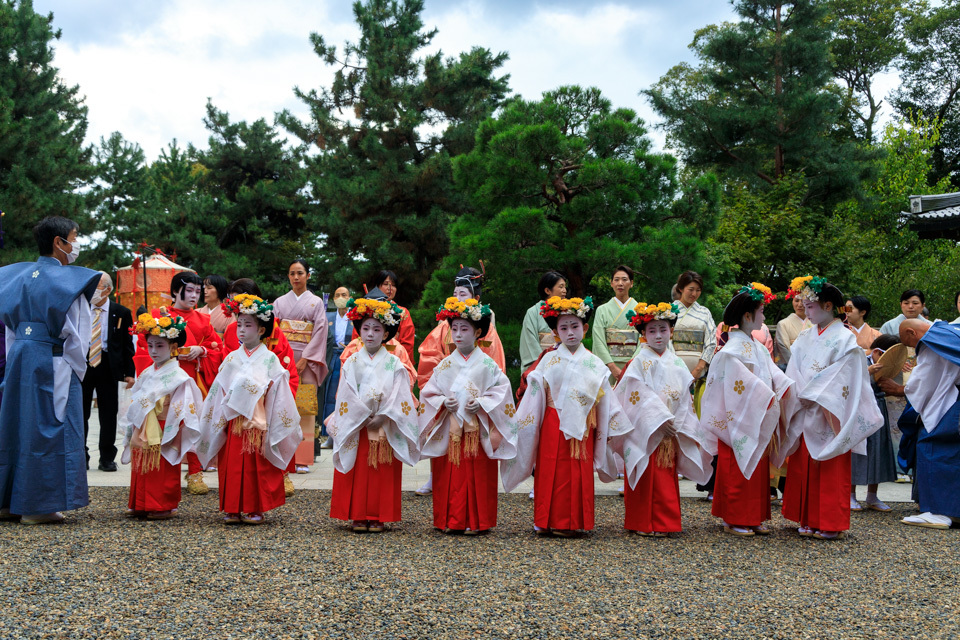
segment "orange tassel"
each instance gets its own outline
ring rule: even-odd
[[[656,462],[659,468],[665,469],[674,466],[677,453],[676,450],[676,441],[674,437],[663,439],[658,447],[656,454]]]

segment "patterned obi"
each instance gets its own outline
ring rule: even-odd
[[[612,328],[607,328],[605,332],[606,343],[611,357],[617,360],[630,359],[634,354],[639,341],[639,333],[633,328],[624,329]]]
[[[551,331],[546,333],[539,333],[539,342],[541,350],[550,349],[554,347],[557,343],[555,338],[555,334]]]
[[[684,362],[691,372],[701,360],[705,342],[706,329],[675,329],[672,340],[674,349],[677,354]]]
[[[293,342],[305,344],[310,342],[313,333],[314,323],[309,321],[291,320],[283,319],[280,323],[280,328],[289,342]]]

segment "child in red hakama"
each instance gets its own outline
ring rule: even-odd
[[[417,406],[410,389],[410,380],[401,361],[383,346],[396,333],[402,317],[400,309],[386,298],[379,289],[373,289],[366,298],[349,301],[347,316],[354,324],[363,346],[344,362],[336,396],[336,411],[326,419],[327,430],[333,439],[334,478],[330,516],[349,521],[354,532],[383,532],[385,523],[401,521],[400,491],[403,463],[414,465],[417,461],[419,432],[416,420]]]
[[[535,530],[541,534],[552,534],[567,537],[594,528],[594,469],[600,472],[601,481],[612,482],[618,476],[613,456],[607,456],[607,437],[625,434],[630,427],[608,382],[609,371],[599,358],[583,347],[582,342],[592,304],[592,299],[552,297],[541,304],[541,315],[560,340],[560,346],[554,351],[547,353],[527,376],[527,389],[518,408],[515,423],[518,434],[516,458],[502,462],[501,472],[505,489],[509,492],[529,476],[536,464],[534,500]]]
[[[808,320],[814,325],[800,334],[791,349],[792,354],[786,373],[796,384],[796,400],[790,407],[789,447],[791,451],[782,511],[784,517],[799,523],[798,533],[802,536],[825,540],[840,538],[850,524],[851,451],[866,455],[866,439],[885,424],[871,387],[866,358],[854,335],[834,314],[845,307],[846,296],[823,278],[806,276],[793,280],[788,294],[802,298]]]
[[[729,330],[728,339],[713,359],[701,405],[701,424],[707,435],[708,450],[718,456],[712,513],[721,519],[725,532],[740,536],[769,534],[770,530],[764,523],[770,519],[769,466],[772,457],[775,466],[782,466],[785,453],[783,443],[786,436],[786,420],[781,411],[781,406],[793,383],[775,366],[767,348],[753,337],[753,332],[762,326],[764,305],[776,299],[769,288],[757,282],[741,288],[724,310],[724,325],[739,328]]]
[[[201,424],[202,439],[196,450],[203,465],[219,453],[218,465],[220,506],[224,523],[231,524],[242,522],[256,525],[264,522],[264,513],[285,503],[283,473],[302,439],[295,399],[289,385],[289,373],[277,357],[263,342],[272,331],[274,322],[271,306],[257,296],[242,294],[225,303],[237,317],[236,331],[241,347],[226,357],[204,403]]]
[[[624,457],[627,480],[624,493],[625,509],[625,528],[645,536],[662,537],[682,530],[678,470],[686,477],[700,483],[708,481],[711,474],[711,457],[702,447],[703,433],[694,410],[690,389],[693,379],[684,361],[668,350],[677,313],[677,306],[666,303],[655,305],[640,303],[627,313],[627,319],[643,336],[642,344],[632,360],[627,365],[614,391],[632,428],[625,437],[613,439],[610,444]]]
[[[123,420],[125,436],[122,463],[132,463],[128,514],[145,515],[147,519],[158,520],[174,517],[181,498],[179,468],[184,455],[193,449],[199,437],[199,409],[202,403],[201,392],[195,381],[180,367],[175,357],[178,350],[186,341],[186,321],[180,317],[163,316],[156,318],[150,314],[142,314],[130,332],[139,334],[145,342],[145,349],[154,364],[141,372],[132,390],[132,402]]]
[[[498,459],[511,458],[515,453],[515,438],[509,425],[510,415],[515,415],[510,383],[495,361],[478,347],[478,342],[490,330],[492,311],[472,297],[462,300],[452,296],[438,311],[437,320],[449,325],[449,332],[456,350],[438,363],[421,392],[420,407],[421,457],[432,458],[434,526],[445,532],[460,532],[471,535],[488,530],[497,524]]]

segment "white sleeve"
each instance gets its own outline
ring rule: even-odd
[[[63,348],[63,359],[77,375],[81,379],[85,376],[87,364],[87,358],[92,332],[91,305],[81,294],[74,302],[67,311],[65,322],[60,338],[65,340]]]
[[[11,327],[5,326],[5,357],[9,360],[9,353],[12,346],[16,339],[16,333],[9,328]]]
[[[917,357],[917,365],[912,371],[905,387],[905,393],[912,406],[920,413],[925,429],[929,432],[936,428],[943,416],[958,399],[957,383],[960,378],[960,367],[934,353],[930,348],[923,348]]]
[[[54,358],[54,407],[56,419],[63,421],[70,388],[71,373],[75,373],[82,380],[85,374],[87,366],[86,362],[92,330],[90,304],[81,294],[74,302],[67,311],[63,329],[59,337],[65,341],[62,356]]]

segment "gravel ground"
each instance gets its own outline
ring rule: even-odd
[[[853,513],[853,530],[845,541],[824,542],[801,538],[776,514],[771,537],[744,539],[722,534],[705,501],[683,499],[685,533],[670,539],[647,539],[622,531],[623,505],[615,496],[597,498],[597,530],[582,539],[539,539],[532,534],[532,502],[523,495],[501,495],[500,528],[477,538],[443,536],[432,529],[431,500],[404,493],[404,521],[385,534],[354,534],[328,516],[328,491],[300,491],[262,527],[220,525],[215,492],[202,497],[184,496],[179,519],[163,522],[134,521],[121,515],[128,492],[122,488],[94,488],[90,507],[68,514],[67,524],[37,527],[0,523],[0,638],[634,638],[943,638],[960,636],[960,531],[938,531],[900,526],[899,517],[917,511],[912,504],[895,504],[893,514]]]

